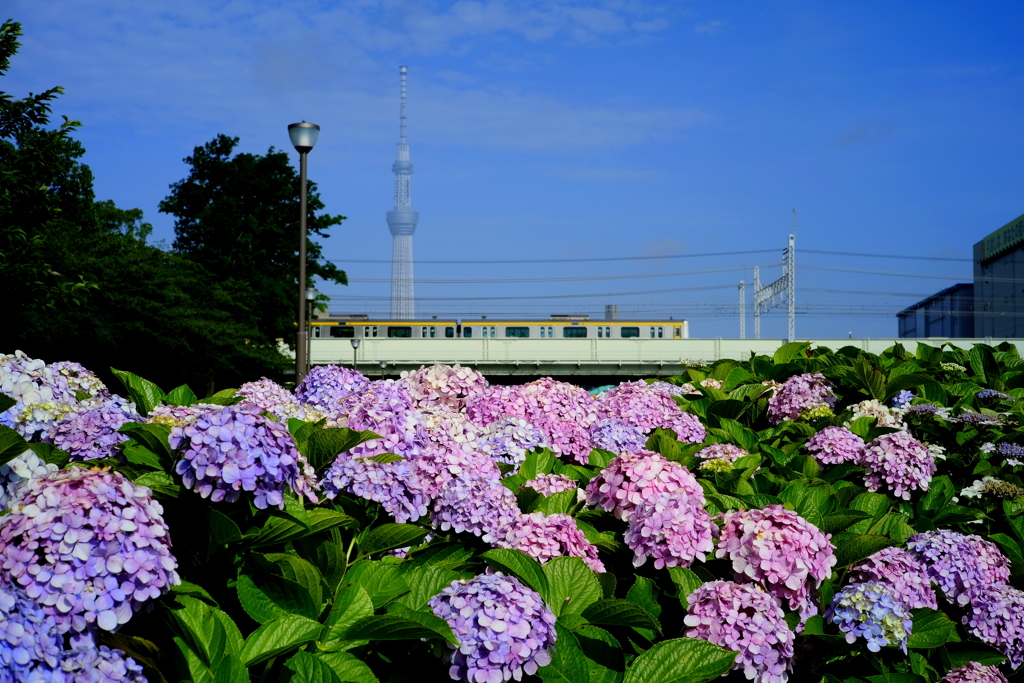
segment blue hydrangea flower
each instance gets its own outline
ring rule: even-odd
[[[617,454],[624,453],[634,453],[646,447],[647,438],[640,429],[620,419],[614,418],[601,419],[592,425],[589,430],[591,440],[594,448],[607,450]]]
[[[510,679],[521,680],[523,672],[530,675],[551,662],[551,651],[556,641],[555,616],[538,593],[520,583],[517,578],[497,572],[489,575],[481,575],[470,580],[456,581],[428,601],[433,613],[448,623],[459,642],[459,646],[450,645],[446,658],[451,664],[449,672],[452,679],[469,683],[501,683]]]
[[[486,542],[495,543],[506,535],[509,528],[521,514],[515,495],[497,478],[470,472],[449,482],[435,500],[432,515],[434,525],[445,531],[452,529],[457,532],[467,532],[479,536]]]
[[[898,409],[908,404],[917,396],[908,390],[901,390],[892,398],[892,407]]]
[[[54,445],[70,454],[73,461],[93,460],[114,457],[116,447],[129,440],[128,436],[117,431],[125,424],[131,422],[141,422],[142,418],[136,410],[134,404],[120,397],[115,396],[91,407],[85,407],[69,414],[51,425],[43,440]]]
[[[846,641],[851,644],[861,637],[867,641],[867,648],[872,652],[878,652],[883,646],[898,645],[907,653],[907,641],[912,629],[912,620],[909,606],[903,600],[899,593],[890,585],[878,582],[868,582],[859,584],[848,585],[835,595],[832,604],[824,616],[846,634]]]
[[[0,681],[64,681],[60,671],[60,662],[63,638],[58,634],[56,627],[38,603],[27,596],[21,588],[0,583]]]
[[[350,395],[364,389],[370,381],[358,371],[333,365],[313,367],[296,389],[295,394],[298,400],[303,403],[313,404],[329,411],[336,410],[339,406],[340,402]]]
[[[518,467],[525,459],[528,452],[536,448],[549,446],[548,441],[541,430],[523,418],[511,415],[506,415],[487,425],[480,437],[479,450],[496,462],[508,464]]]

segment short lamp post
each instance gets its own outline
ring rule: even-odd
[[[305,298],[308,309],[307,328],[307,343],[306,364],[304,374],[308,374],[312,364],[311,352],[312,334],[312,322],[315,312],[315,302],[319,292],[314,288],[310,287],[305,290]]]
[[[358,371],[357,358],[357,352],[360,345],[361,340],[358,338],[351,338],[350,342],[353,349],[353,369]]]
[[[379,364],[381,369],[381,379],[382,381],[385,377],[385,370],[387,366],[387,362],[382,360]]]
[[[307,155],[313,148],[317,140],[320,129],[318,125],[304,121],[287,126],[291,142],[300,155],[300,226],[298,286],[299,290],[298,324],[296,350],[296,385],[300,384],[306,375],[308,360],[306,313],[306,294],[307,282],[306,278],[307,208]]]

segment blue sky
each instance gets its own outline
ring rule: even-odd
[[[392,163],[398,127],[398,65],[407,65],[414,206],[422,216],[414,239],[419,315],[427,316],[601,314],[606,303],[618,304],[623,316],[687,317],[693,336],[738,336],[736,284],[760,264],[763,282],[775,279],[796,208],[798,337],[893,337],[899,308],[972,275],[969,261],[847,257],[803,251],[856,252],[970,260],[972,243],[1024,212],[1024,49],[1024,6],[1017,2],[755,2],[391,1],[309,2],[162,0],[4,0],[4,15],[23,23],[23,45],[0,89],[19,96],[60,84],[66,91],[53,110],[77,120],[100,198],[143,209],[158,238],[173,242],[173,218],[156,211],[170,184],[187,175],[182,159],[219,133],[240,137],[240,150],[263,154],[272,146],[290,151],[286,125],[304,118],[323,127],[309,166],[329,212],[349,217],[325,242],[325,254],[349,272],[350,287],[325,286],[335,312],[388,313],[391,240],[383,214],[393,205]],[[762,319],[763,337],[785,336],[785,317],[778,311]],[[671,255],[682,258],[531,263],[538,260]],[[709,257],[700,254],[759,250],[772,252]]]

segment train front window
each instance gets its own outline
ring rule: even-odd
[[[620,338],[637,338],[640,336],[639,327],[624,327],[620,328]]]
[[[333,326],[329,328],[329,336],[332,338],[354,338],[355,334],[354,335],[355,330],[353,327],[346,325],[339,325],[337,326]]]
[[[587,328],[583,326],[568,326],[563,328],[563,338],[587,338]]]
[[[529,338],[529,327],[505,327],[505,336],[511,338]]]
[[[388,338],[412,338],[412,328],[409,326],[388,326]]]
[[[455,334],[455,332],[454,327],[448,325],[445,329],[445,337],[448,338],[454,338]]]

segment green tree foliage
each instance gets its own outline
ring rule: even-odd
[[[300,206],[300,180],[286,153],[270,149],[264,156],[245,153],[233,154],[239,139],[218,135],[214,140],[198,148],[183,161],[191,167],[188,177],[172,185],[170,194],[160,205],[160,211],[175,215],[175,250],[207,269],[215,283],[254,292],[259,331],[264,342],[282,338],[291,343],[294,337],[298,263],[298,217]],[[307,240],[307,286],[316,277],[347,285],[346,274],[330,263],[321,263],[321,246],[314,241]],[[308,185],[308,233],[329,238],[325,230],[344,221],[343,216],[317,215],[324,207],[313,182]]]

